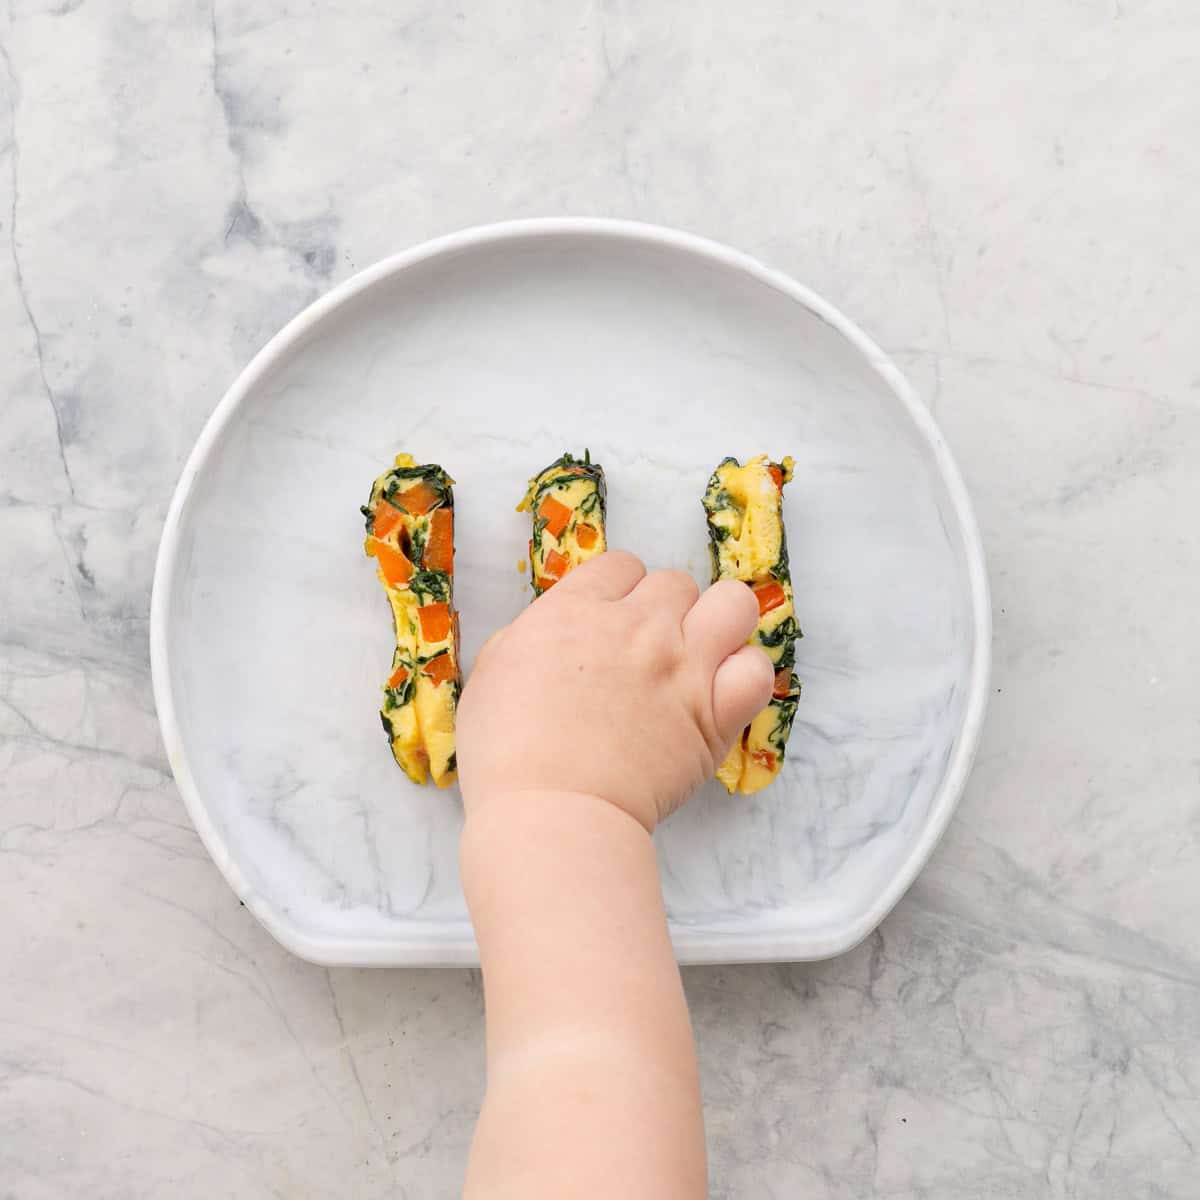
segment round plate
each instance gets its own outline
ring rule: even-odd
[[[813,293],[740,253],[690,235],[627,222],[555,219],[510,223],[465,231],[418,247],[362,272],[299,315],[258,354],[217,407],[189,459],[168,514],[156,569],[151,628],[154,685],[163,736],[184,799],[204,843],[237,894],[280,942],[303,957],[326,964],[450,964],[477,960],[457,877],[458,794],[413,786],[394,764],[376,714],[392,651],[389,607],[362,548],[361,502],[400,449],[444,466],[456,480],[456,582],[466,670],[484,638],[531,600],[523,559],[528,517],[514,511],[528,477],[565,450],[589,450],[609,476],[609,542],[707,581],[706,530],[699,497],[723,456],[794,455],[797,473],[784,498],[796,603],[804,633],[796,666],[805,686],[782,776],[755,797],[729,797],[714,783],[658,832],[662,874],[677,952],[685,962],[819,958],[851,948],[883,918],[928,858],[962,791],[980,730],[989,673],[990,614],[982,549],[962,481],[936,426],[897,369],[856,327]],[[586,731],[563,728],[552,741],[565,753]]]

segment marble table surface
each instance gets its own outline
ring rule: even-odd
[[[995,607],[995,692],[976,770],[949,833],[917,885],[875,935],[844,958],[819,965],[690,969],[717,1197],[1193,1197],[1200,1137],[1200,534],[1200,367],[1195,350],[1200,238],[1200,9],[1190,0],[1052,0],[1018,8],[946,0],[728,4],[528,3],[302,5],[161,0],[10,0],[0,18],[0,1194],[9,1197],[440,1197],[455,1194],[481,1088],[481,985],[473,972],[324,971],[287,956],[242,910],[192,833],[162,753],[151,699],[147,644],[149,588],[160,523],[185,455],[219,396],[251,353],[291,315],[356,269],[424,237],[485,220],[556,213],[618,215],[678,226],[730,242],[795,275],[859,321],[909,372],[940,420],[971,486],[988,549]]]

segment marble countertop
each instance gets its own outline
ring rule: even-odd
[[[1195,353],[1200,191],[1200,11],[1188,0],[1053,0],[1015,12],[967,3],[668,5],[530,3],[317,5],[15,0],[0,13],[0,1044],[0,1193],[7,1197],[440,1197],[455,1194],[481,1088],[481,994],[474,972],[323,971],[287,956],[238,905],[190,829],[159,743],[149,680],[146,619],[156,538],[184,456],[221,393],[254,350],[297,310],[360,267],[422,238],[485,220],[559,213],[615,215],[675,225],[732,243],[791,273],[838,305],[897,357],[934,408],[970,484],[989,553],[996,624],[994,697],[982,748],[964,802],[933,862],[885,925],[854,953],[821,965],[688,970],[706,1097],[715,1197],[1193,1197],[1200,1136],[1200,632],[1200,370]]]

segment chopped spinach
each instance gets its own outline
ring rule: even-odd
[[[380,496],[391,502],[398,491],[405,490],[401,484],[415,480],[425,480],[438,498],[438,506],[453,507],[452,481],[441,466],[434,464],[426,464],[409,467],[394,467],[381,478]],[[397,502],[397,507],[404,507]]]
[[[414,665],[398,646],[393,654],[392,671],[393,676],[402,667],[406,673],[405,679],[396,687],[383,687],[384,697],[384,710],[389,711],[402,707],[412,699],[414,683]]]
[[[795,656],[795,641],[789,638],[779,647],[773,647],[768,651],[768,655],[771,659],[773,665],[777,670],[794,666]],[[761,634],[758,635],[759,645],[763,644]],[[778,649],[777,655],[770,651]]]
[[[564,477],[555,473],[559,471],[569,472],[566,476],[567,482],[582,477],[592,478],[602,487],[604,475],[602,467],[590,460],[590,450],[585,452],[584,458],[576,458],[570,452],[566,452],[543,469],[536,477],[540,492]]]
[[[423,563],[424,553],[428,535],[428,527],[424,525],[418,525],[411,530],[410,546],[406,553],[413,564]]]
[[[603,469],[597,464],[593,464],[589,461],[588,465],[592,470],[596,486],[596,494],[598,502],[600,517],[602,521],[606,519],[607,499],[607,484]]]
[[[775,579],[782,583],[789,583],[791,578],[790,574],[789,555],[785,532],[783,532],[781,519],[781,546],[779,559],[770,572]]]
[[[423,605],[431,601],[448,601],[450,596],[449,577],[445,572],[420,569],[415,570],[408,582],[409,589],[417,599],[419,604]]]
[[[733,497],[720,484],[718,477],[714,475],[702,502],[706,510],[713,515],[721,511],[735,509]]]
[[[722,485],[718,468],[711,477],[702,501],[702,505],[706,514],[706,519],[712,568],[711,576],[714,583],[720,578],[720,547],[732,534],[731,527],[716,522],[716,517],[723,512],[734,510],[735,506],[732,498]],[[727,459],[722,462],[721,466],[728,462],[737,460]]]
[[[798,627],[794,618],[789,616],[782,621],[774,629],[759,632],[759,642],[764,646],[774,648],[782,645],[789,640],[794,639],[798,633]]]
[[[789,694],[785,697],[772,699],[771,704],[777,711],[776,723],[768,735],[768,740],[777,751],[782,759],[785,755],[786,743],[797,711],[800,692],[800,684],[794,673],[791,677]]]

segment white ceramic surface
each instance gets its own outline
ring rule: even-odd
[[[823,958],[853,946],[885,915],[924,863],[956,804],[978,738],[989,666],[990,615],[981,549],[962,483],[935,426],[897,371],[861,333],[816,296],[744,256],[689,235],[623,222],[547,220],[483,227],[426,244],[361,273],[301,314],[245,370],[213,415],[187,465],[165,527],[155,579],[151,632],[156,698],[172,768],[205,845],[247,906],[290,950],[321,963],[436,964],[472,962],[476,954],[457,878],[458,794],[414,787],[393,764],[377,718],[378,688],[391,657],[389,612],[362,547],[361,504],[373,478],[401,448],[445,466],[457,480],[457,590],[466,666],[486,635],[529,601],[522,559],[527,519],[513,510],[526,478],[563,450],[588,447],[609,473],[611,542],[706,580],[708,563],[699,495],[722,455],[794,454],[798,468],[785,502],[800,623],[798,666],[805,688],[782,779],[756,798],[729,798],[714,784],[659,831],[662,873],[677,951],[685,961]]]

